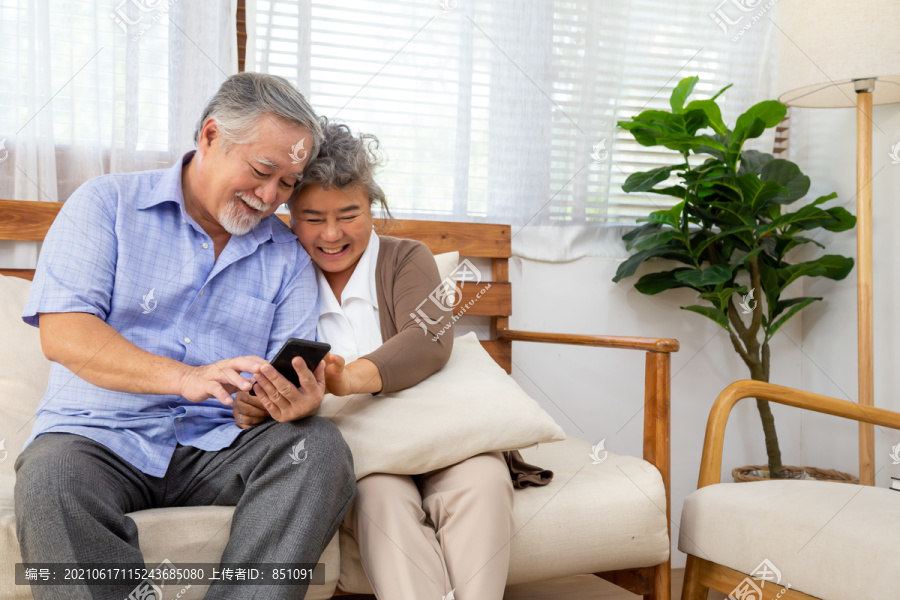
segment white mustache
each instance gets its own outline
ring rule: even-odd
[[[262,200],[255,197],[249,196],[241,192],[239,192],[235,195],[246,203],[251,207],[259,211],[265,211],[268,207]]]

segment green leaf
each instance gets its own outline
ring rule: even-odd
[[[776,296],[780,296],[789,285],[801,277],[808,276],[823,276],[826,272],[824,265],[820,265],[816,260],[787,266],[777,270],[779,281],[779,285]]]
[[[683,110],[684,102],[691,93],[699,80],[699,76],[695,76],[685,78],[678,83],[672,93],[670,99],[670,103],[673,113],[681,113]]]
[[[822,300],[821,297],[814,298],[802,297],[798,297],[785,300],[779,300],[775,308],[772,312],[773,318],[780,314],[790,307],[803,302],[807,300]]]
[[[714,100],[694,100],[687,105],[686,110],[702,110],[706,115],[709,124],[716,133],[724,136],[728,131],[726,126],[723,121],[720,108]]]
[[[679,228],[681,221],[681,215],[685,205],[684,200],[667,210],[663,210],[655,211],[646,218],[648,222],[668,225],[675,228]]]
[[[647,223],[623,234],[622,239],[627,242],[628,242],[638,237],[660,230],[661,226],[659,223]]]
[[[831,192],[833,193],[823,196],[821,196],[811,203],[809,203],[813,206],[817,206],[826,202],[830,200],[838,197],[837,192]]]
[[[678,168],[684,168],[688,165],[682,164],[681,165],[667,166],[656,168],[648,171],[632,173],[626,180],[622,188],[626,193],[647,191],[652,188],[657,184],[669,178],[671,171]]]
[[[708,317],[722,327],[728,330],[728,324],[727,317],[723,311],[718,308],[698,305],[690,305],[692,306],[679,307],[684,310],[688,310],[699,314]]]
[[[826,210],[826,211],[836,222],[823,224],[822,227],[829,231],[835,232],[839,232],[851,229],[856,225],[856,217],[843,208],[841,207],[834,207]]]
[[[809,261],[824,267],[825,273],[821,276],[834,280],[842,280],[851,272],[854,265],[854,259],[840,255],[825,255],[813,261]]]
[[[666,290],[671,289],[685,287],[690,287],[685,283],[680,281],[675,277],[675,273],[684,270],[690,269],[683,267],[674,270],[647,274],[641,277],[635,285],[635,288],[640,292],[647,295],[654,295]]]
[[[719,309],[724,311],[729,299],[736,293],[744,293],[747,289],[744,287],[729,287],[719,290],[700,294],[700,298],[714,303]]]
[[[763,246],[757,246],[741,258],[742,263],[745,267],[749,268],[749,262],[758,256],[763,250]]]
[[[737,182],[741,190],[744,203],[750,206],[753,213],[757,212],[766,206],[767,203],[777,197],[787,192],[787,189],[775,181],[761,181],[758,175],[752,173],[748,173],[738,177]]]
[[[796,247],[804,244],[811,243],[824,250],[825,246],[812,238],[796,235],[790,235],[788,236],[779,236],[779,241],[784,241],[785,243],[783,248],[779,252],[780,256],[784,256],[791,250]]]
[[[779,289],[777,268],[771,264],[769,259],[764,254],[759,257],[758,264],[760,272],[760,281],[763,289],[762,291],[766,298],[767,310],[770,322],[773,317],[772,314],[776,307],[779,294]]]
[[[773,155],[753,150],[743,150],[741,153],[741,161],[738,173],[739,176],[749,173],[761,173],[763,167],[768,163],[774,159]]]
[[[831,231],[842,231],[852,228],[856,222],[856,218],[840,206],[825,210],[809,204],[792,213],[786,213],[774,221],[775,225],[787,233],[791,233],[787,226],[799,229],[810,230],[822,227]]]
[[[626,250],[646,250],[670,242],[676,236],[677,231],[671,230],[661,231],[642,236],[631,242],[626,245]]]
[[[646,191],[649,193],[653,193],[662,195],[666,195],[676,197],[684,200],[687,194],[687,190],[683,187],[679,186],[669,186],[671,187],[659,188],[652,188]]]
[[[713,236],[708,237],[698,244],[692,246],[692,256],[699,258],[708,245],[726,237],[748,231],[752,231],[753,227],[749,225],[742,225],[735,227],[726,229]],[[750,240],[742,240],[742,242],[746,244]]]
[[[693,150],[695,154],[705,154],[710,155],[718,159],[718,164],[726,163],[727,141],[725,137],[729,132],[726,128],[726,134],[717,134],[713,136],[703,136],[703,140],[711,140],[715,143],[715,147],[708,146],[702,143],[694,148]]]
[[[682,257],[689,258],[680,250],[683,248],[673,244],[657,246],[656,247],[641,251],[631,256],[621,264],[620,264],[614,277],[612,282],[617,282],[626,277],[633,275],[641,264],[650,258],[671,255],[673,257],[681,255]]]
[[[774,322],[771,326],[767,328],[766,335],[766,341],[772,338],[777,331],[791,318],[804,308],[813,302],[821,300],[821,298],[808,297],[802,299],[802,301],[794,305],[783,315]]]
[[[789,204],[805,196],[810,186],[810,179],[802,173],[797,165],[793,162],[781,159],[772,159],[762,168],[759,179],[776,182],[784,187],[785,191],[772,199],[777,204]]]
[[[711,100],[716,100],[720,95],[733,86],[733,84],[728,84],[712,97]]]
[[[740,128],[748,126],[753,120],[758,119],[762,120],[766,128],[774,127],[782,121],[786,114],[787,108],[785,105],[775,100],[767,100],[754,105],[744,113],[738,117],[734,131],[737,133]]]
[[[729,151],[738,156],[745,140],[759,137],[766,128],[773,127],[780,123],[786,113],[786,106],[777,101],[771,100],[761,102],[753,106],[744,113],[738,117],[729,145]]]
[[[674,275],[678,280],[691,286],[697,288],[724,283],[732,278],[732,274],[730,268],[725,265],[713,265],[704,269],[692,269],[682,270]]]

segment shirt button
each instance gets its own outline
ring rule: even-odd
[[[189,337],[185,337],[183,341],[185,342],[183,343],[189,344],[191,341]]]
[[[201,289],[199,293],[200,297],[201,296],[204,294],[204,290]]]
[[[207,249],[208,247],[208,243],[203,243],[202,246],[203,249]]]
[[[180,423],[181,421],[182,423],[183,419],[182,417],[178,417],[177,419]]]

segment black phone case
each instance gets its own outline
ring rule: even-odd
[[[271,363],[276,370],[291,382],[294,386],[299,387],[299,378],[291,363],[293,359],[298,356],[302,357],[310,371],[314,370],[324,358],[331,348],[330,344],[297,338],[290,338],[279,351]],[[255,395],[251,389],[251,395]]]

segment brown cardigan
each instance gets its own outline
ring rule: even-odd
[[[439,286],[441,279],[434,259],[428,248],[420,241],[379,236],[379,251],[376,263],[376,291],[381,332],[384,343],[378,349],[363,357],[376,364],[382,379],[384,392],[398,391],[415,385],[443,367],[449,359],[453,343],[453,328],[441,334],[435,342],[431,340],[451,319],[452,312],[443,310],[428,297]],[[425,313],[428,319],[418,317],[417,310]],[[426,328],[426,332],[416,321],[416,317]]]
[[[453,343],[453,329],[452,312],[443,309],[428,297],[442,283],[435,261],[429,249],[420,241],[379,236],[380,245],[376,265],[376,291],[383,344],[377,349],[364,357],[375,364],[382,378],[382,392],[391,392],[411,387],[443,367],[449,359]],[[533,485],[547,485],[553,473],[525,463],[519,451],[504,453],[515,488]],[[435,336],[449,323],[450,327],[434,340]],[[423,312],[427,318],[420,317]]]

